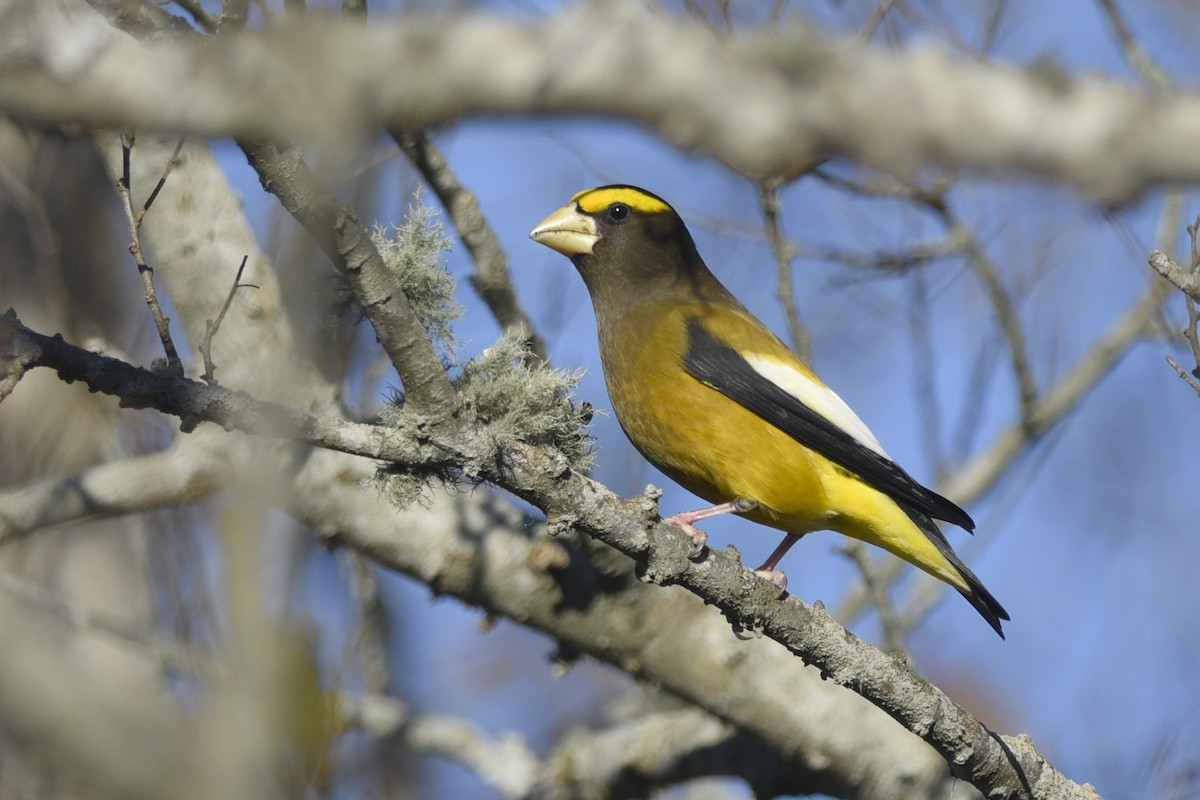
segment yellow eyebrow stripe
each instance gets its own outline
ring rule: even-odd
[[[663,213],[672,211],[671,207],[660,199],[646,192],[628,186],[609,186],[585,190],[570,198],[584,213],[598,213],[616,202],[627,205],[634,211],[645,213]]]

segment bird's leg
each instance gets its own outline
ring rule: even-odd
[[[786,591],[787,585],[787,578],[785,572],[774,568],[792,546],[802,538],[803,534],[788,533],[783,541],[779,544],[762,565],[754,570],[756,574],[776,585],[782,590]]]
[[[754,501],[739,498],[732,501],[709,507],[676,513],[663,521],[681,528],[691,539],[695,548],[695,554],[702,552],[707,542],[707,534],[694,526],[695,522],[728,513],[744,513],[752,509],[755,505]]]

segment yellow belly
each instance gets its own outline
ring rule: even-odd
[[[685,371],[681,357],[664,357],[664,353],[683,353],[687,341],[683,319],[676,316],[655,317],[655,308],[640,312],[654,320],[654,335],[637,338],[614,336],[600,343],[609,395],[618,421],[635,447],[653,464],[679,484],[711,503],[720,503],[739,498],[752,501],[759,506],[745,517],[794,533],[827,528],[832,520],[821,474],[833,465],[730,399],[697,381]]]

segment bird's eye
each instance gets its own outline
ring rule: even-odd
[[[628,218],[631,212],[630,207],[621,203],[617,203],[610,206],[607,212],[608,219],[613,222],[622,222]]]

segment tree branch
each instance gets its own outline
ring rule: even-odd
[[[681,586],[717,608],[736,626],[760,632],[819,669],[823,677],[855,691],[930,744],[950,764],[952,773],[995,797],[1094,797],[1094,791],[1067,781],[1024,737],[999,737],[906,666],[850,634],[818,606],[810,607],[792,596],[779,597],[778,590],[725,553],[711,552],[700,562],[690,561],[691,542],[677,529],[660,521],[652,495],[625,501],[596,482],[569,469],[562,454],[516,442],[500,443],[465,420],[433,425],[412,414],[391,428],[324,419],[167,373],[154,373],[76,348],[59,339],[29,331],[11,313],[0,319],[0,345],[10,338],[23,342],[27,365],[54,368],[64,380],[81,380],[91,389],[119,396],[124,406],[154,408],[183,417],[185,430],[205,420],[261,435],[300,439],[316,446],[381,459],[400,466],[463,468],[545,510],[553,531],[581,530],[635,560],[643,581]],[[612,637],[582,638],[582,629],[561,637],[602,658],[612,657],[605,644]],[[664,685],[706,708],[704,696],[676,676],[661,675]],[[440,590],[454,575],[427,575],[429,584]],[[729,719],[740,713],[726,708],[713,710]],[[468,585],[478,580],[477,573],[466,573]],[[388,552],[371,550],[378,558]]]
[[[754,179],[793,177],[828,155],[841,155],[894,174],[913,175],[930,162],[1004,173],[1019,171],[1069,182],[1107,203],[1121,201],[1160,181],[1200,181],[1200,151],[1187,145],[1200,137],[1200,95],[1172,88],[1146,92],[1104,80],[1028,71],[957,59],[930,47],[903,50],[824,41],[806,30],[719,39],[701,25],[648,14],[628,3],[583,4],[572,12],[539,25],[524,25],[480,14],[358,23],[298,14],[278,20],[266,30],[232,31],[216,37],[136,42],[116,34],[96,17],[71,19],[72,59],[52,49],[66,23],[50,14],[39,19],[39,35],[27,35],[0,75],[0,109],[16,118],[45,125],[132,126],[210,136],[336,143],[385,125],[414,131],[470,115],[528,113],[614,115],[643,124],[684,149],[705,151]],[[227,87],[266,85],[270,92],[229,92]]]
[[[409,402],[421,410],[447,412],[454,407],[455,392],[427,333],[384,263],[365,228],[351,209],[336,199],[316,174],[308,166],[297,148],[282,149],[269,142],[240,141],[240,145],[251,165],[259,174],[263,184],[314,238],[338,270],[345,274],[388,356],[399,372]]]

